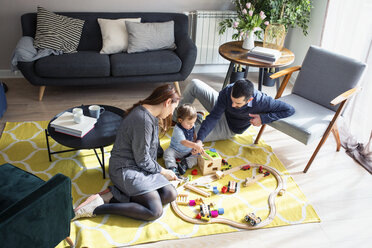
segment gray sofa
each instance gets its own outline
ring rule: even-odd
[[[18,67],[26,79],[32,84],[36,86],[40,86],[39,97],[41,101],[46,86],[100,85],[144,82],[176,82],[185,80],[191,72],[195,63],[196,57],[196,47],[189,37],[188,32],[188,18],[185,14],[173,13],[138,13],[134,12],[120,13],[108,13],[62,12],[58,14],[85,20],[85,21],[77,53],[48,56],[32,62],[19,62]],[[174,20],[174,30],[176,50],[164,50],[150,51],[139,53],[120,53],[109,55],[99,53],[102,47],[102,38],[99,23],[98,25],[97,18],[113,19],[126,18],[136,18],[140,17],[142,22],[164,22]],[[37,13],[28,13],[21,16],[23,36],[35,36],[36,29]]]

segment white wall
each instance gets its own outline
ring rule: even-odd
[[[38,5],[42,6],[50,11],[61,12],[69,11],[72,12],[93,12],[91,11],[100,12],[182,12],[196,10],[224,10],[232,8],[230,0],[0,0],[0,70],[10,70],[10,61],[12,53],[21,35],[21,29],[20,18],[22,14],[29,12],[35,12]]]

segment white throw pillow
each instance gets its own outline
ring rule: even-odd
[[[97,18],[98,22],[100,26],[102,37],[102,48],[100,52],[102,54],[110,54],[123,52],[127,51],[128,45],[128,34],[125,23],[126,21],[131,22],[141,22],[141,18],[137,18],[115,19],[107,19]]]

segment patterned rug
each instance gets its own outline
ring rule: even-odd
[[[36,175],[44,180],[48,180],[57,173],[61,173],[71,178],[74,207],[80,204],[91,194],[102,191],[110,185],[110,179],[103,180],[101,168],[93,151],[87,150],[57,154],[52,157],[53,161],[49,163],[44,130],[47,125],[46,121],[40,122],[17,122],[7,123],[0,140],[0,165],[7,162]],[[164,213],[159,219],[149,222],[134,220],[129,218],[111,215],[98,216],[94,218],[79,220],[71,223],[71,237],[77,247],[116,247],[156,241],[239,231],[244,231],[227,225],[220,224],[200,225],[187,223],[177,217],[168,203],[164,208]],[[286,188],[286,193],[276,198],[277,213],[275,218],[267,227],[275,227],[287,225],[307,223],[320,221],[319,217],[304,195],[273,152],[270,146],[261,141],[258,145],[252,144],[256,129],[252,128],[245,133],[230,140],[206,143],[206,148],[215,148],[233,167],[250,163],[264,164],[276,168],[282,175]],[[258,172],[254,170],[245,172],[239,171],[220,181],[212,184],[220,189],[228,180],[234,180],[238,182],[238,191],[234,194],[222,194],[214,195],[208,200],[216,203],[218,208],[224,208],[225,213],[223,217],[242,222],[247,213],[252,212],[264,219],[269,214],[268,196],[276,187],[276,180],[272,175],[247,188],[242,186],[244,178]],[[161,139],[161,145],[165,149],[169,146],[171,131]],[[190,207],[183,207],[183,211],[191,216],[196,215],[198,208]],[[50,139],[51,151],[57,151],[65,148]],[[106,164],[108,165],[111,147],[105,149]],[[63,240],[57,247],[67,247],[67,243]],[[165,164],[161,158],[158,163]],[[191,200],[194,195],[190,194]]]

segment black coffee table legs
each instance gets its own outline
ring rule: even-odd
[[[50,163],[52,160],[51,155],[55,154],[68,152],[75,151],[80,150],[78,149],[71,149],[59,151],[53,152],[51,152],[50,148],[49,141],[48,137],[50,136],[47,131],[45,128],[46,141],[48,153]],[[101,150],[101,156],[102,158],[100,159],[99,155],[96,150],[97,149],[93,149],[99,162],[101,166],[103,175],[103,179],[105,179],[105,168],[104,151],[104,147],[100,147],[99,149]]]
[[[96,149],[93,149],[100,164],[102,169],[103,175],[103,179],[105,179],[105,168],[104,153],[104,147],[100,147],[102,159],[101,161],[97,152]]]

